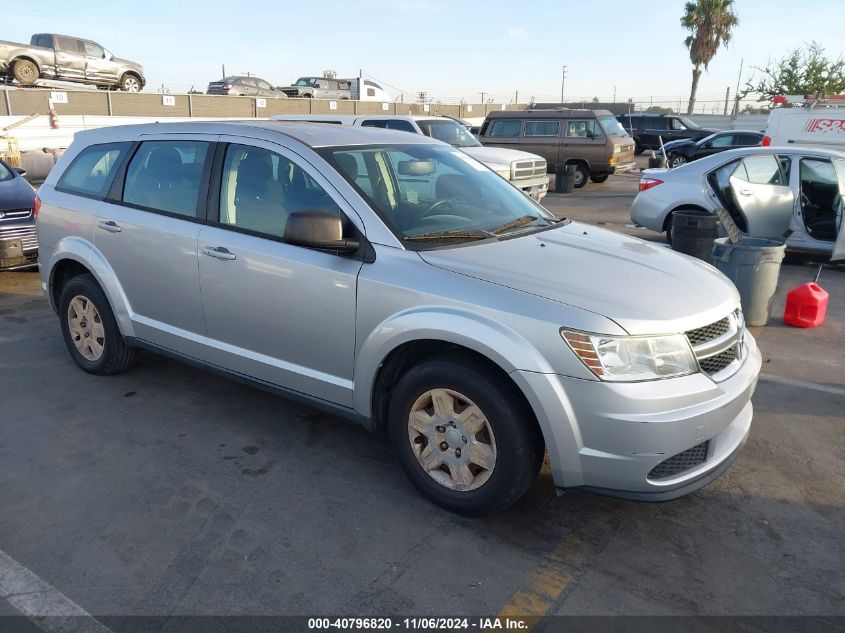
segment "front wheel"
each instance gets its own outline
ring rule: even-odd
[[[594,183],[599,184],[605,182],[608,178],[610,174],[594,174],[590,176],[590,180]]]
[[[119,85],[121,90],[127,92],[131,92],[136,93],[141,90],[141,84],[139,79],[134,75],[126,73],[122,76]]]
[[[688,161],[686,157],[680,154],[674,154],[670,153],[669,159],[668,163],[670,168],[674,168],[679,167],[687,163]]]
[[[92,275],[86,274],[71,278],[62,291],[59,303],[59,313],[62,334],[67,348],[74,361],[86,372],[99,375],[117,374],[127,370],[135,364],[137,357],[137,350],[130,348],[125,344],[105,294]]]
[[[587,182],[590,177],[590,172],[588,168],[581,164],[577,164],[576,167],[574,183],[574,188],[581,188],[586,185]]]
[[[15,80],[21,84],[26,85],[33,84],[39,79],[40,75],[38,68],[34,63],[28,60],[21,59],[16,61],[15,61],[12,67],[12,73]]]
[[[513,388],[494,372],[471,365],[459,357],[445,357],[426,362],[411,369],[401,378],[391,398],[388,423],[393,448],[404,471],[418,489],[435,504],[458,513],[473,516],[498,512],[508,507],[524,495],[536,477],[538,464],[543,454],[542,440],[533,418],[513,392]]]

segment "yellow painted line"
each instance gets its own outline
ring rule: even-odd
[[[522,619],[530,630],[542,616],[546,615],[564,592],[595,550],[593,546],[576,533],[571,533],[557,548],[547,555],[547,559],[532,573],[524,587],[516,592],[512,597],[499,611],[498,618]],[[599,532],[608,537],[613,531],[612,525],[600,520],[593,520],[584,528],[593,532]]]

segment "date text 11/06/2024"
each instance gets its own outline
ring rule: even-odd
[[[352,617],[348,618],[309,618],[308,623],[309,630],[387,630],[395,629],[402,630],[479,630],[483,631],[498,630],[527,630],[529,626],[525,620],[517,618],[484,617],[480,618],[447,618],[433,617],[405,618],[399,619],[371,617],[359,618]]]

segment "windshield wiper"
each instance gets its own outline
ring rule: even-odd
[[[550,223],[553,223],[551,219],[533,215],[523,215],[491,231],[495,235],[499,235],[513,229],[530,223],[536,220],[544,220]]]
[[[484,231],[470,231],[448,230],[439,231],[408,236],[402,238],[406,241],[430,241],[444,239],[484,239],[492,236],[491,233]]]

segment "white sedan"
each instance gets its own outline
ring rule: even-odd
[[[785,240],[789,249],[832,253],[837,240],[845,243],[845,231],[841,230],[843,219],[843,195],[845,191],[845,153],[827,150],[796,147],[751,147],[719,153],[673,169],[651,169],[643,171],[638,193],[631,206],[631,219],[636,225],[671,235],[672,213],[683,210],[705,210],[711,212],[721,206],[730,213],[742,233],[750,237]]]

